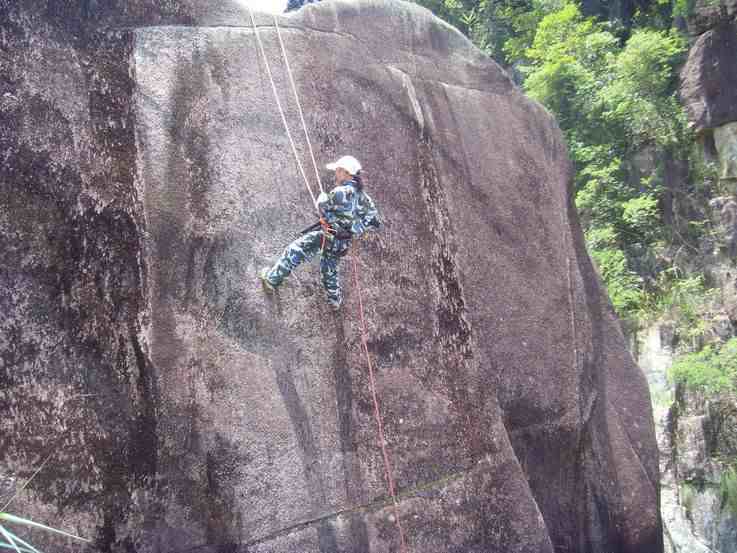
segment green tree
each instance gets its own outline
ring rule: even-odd
[[[677,73],[673,70],[681,62],[686,49],[685,41],[675,33],[668,31],[636,30],[620,53],[612,59],[609,67],[612,77],[600,91],[598,97],[604,109],[602,115],[604,123],[614,125],[623,129],[631,149],[650,144],[663,148],[672,148],[683,141],[686,128],[685,114],[676,97]]]
[[[662,246],[664,235],[660,209],[662,186],[658,172],[636,179],[626,161],[644,147],[654,147],[664,152],[674,152],[686,139],[685,116],[675,97],[676,68],[682,59],[686,44],[675,33],[650,29],[635,30],[625,43],[611,31],[608,23],[583,16],[576,2],[565,2],[560,8],[547,14],[539,21],[533,41],[525,52],[524,85],[529,94],[554,113],[566,137],[575,167],[576,204],[585,230],[590,251],[600,270],[616,309],[622,317],[637,317],[642,309],[653,302],[646,299],[648,294],[657,293],[655,275],[638,274],[644,268],[654,271],[656,250]]]
[[[466,0],[465,2],[460,0],[415,0],[416,3],[430,10],[437,16],[459,29],[459,30],[468,36],[470,31],[469,25],[474,17],[474,15],[480,8],[480,1],[476,0]]]

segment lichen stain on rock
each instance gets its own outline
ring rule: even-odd
[[[444,347],[461,353],[466,357],[473,357],[470,342],[471,330],[464,316],[465,305],[454,256],[452,252],[454,235],[447,212],[444,208],[444,199],[434,167],[430,145],[425,139],[418,144],[418,163],[421,176],[420,181],[425,202],[426,212],[430,220],[428,226],[433,231],[433,250],[434,258],[431,262],[438,288],[437,327],[436,333]]]
[[[191,63],[183,63],[176,77],[177,81],[172,89],[173,117],[169,130],[171,143],[177,146],[172,148],[167,175],[176,183],[187,183],[188,203],[194,217],[203,218],[207,216],[207,193],[214,179],[210,165],[210,146],[208,133],[201,131],[208,126],[208,98],[201,93],[205,88],[205,81],[209,79],[206,70],[207,66],[200,45],[194,44]]]

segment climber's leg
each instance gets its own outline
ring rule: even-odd
[[[328,301],[332,307],[337,308],[342,304],[342,293],[339,282],[338,267],[339,258],[332,255],[326,252],[322,254],[320,265],[323,285],[326,291]]]
[[[262,269],[259,275],[267,286],[274,288],[278,287],[293,270],[302,263],[311,259],[314,255],[320,251],[322,240],[322,230],[316,230],[305,234],[299,237],[286,247],[280,259],[270,268]]]

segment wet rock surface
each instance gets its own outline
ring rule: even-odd
[[[94,538],[96,551],[397,552],[398,538],[387,493],[359,332],[349,258],[341,263],[347,301],[338,315],[328,311],[313,267],[305,268],[275,297],[263,294],[254,271],[269,262],[313,216],[277,112],[247,13],[233,4],[154,2],[105,3],[88,1],[71,8],[42,3],[4,4],[0,92],[0,147],[1,311],[0,470],[4,482],[22,482],[50,454],[48,465],[8,510]],[[386,433],[400,498],[399,511],[411,552],[660,552],[657,454],[646,380],[632,360],[586,252],[570,195],[570,168],[562,138],[550,115],[519,93],[502,70],[429,12],[404,3],[364,2],[316,4],[279,20],[319,161],[354,152],[366,168],[367,186],[382,211],[386,226],[376,238],[359,243],[357,253]],[[297,117],[271,18],[256,16],[295,137]],[[67,540],[33,534],[43,551],[69,551]]]

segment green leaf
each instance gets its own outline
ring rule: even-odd
[[[89,540],[64,531],[60,530],[26,519],[6,513],[0,512],[0,520],[5,520],[5,521],[32,527],[38,528],[65,536],[71,538],[86,542],[92,542]]]

